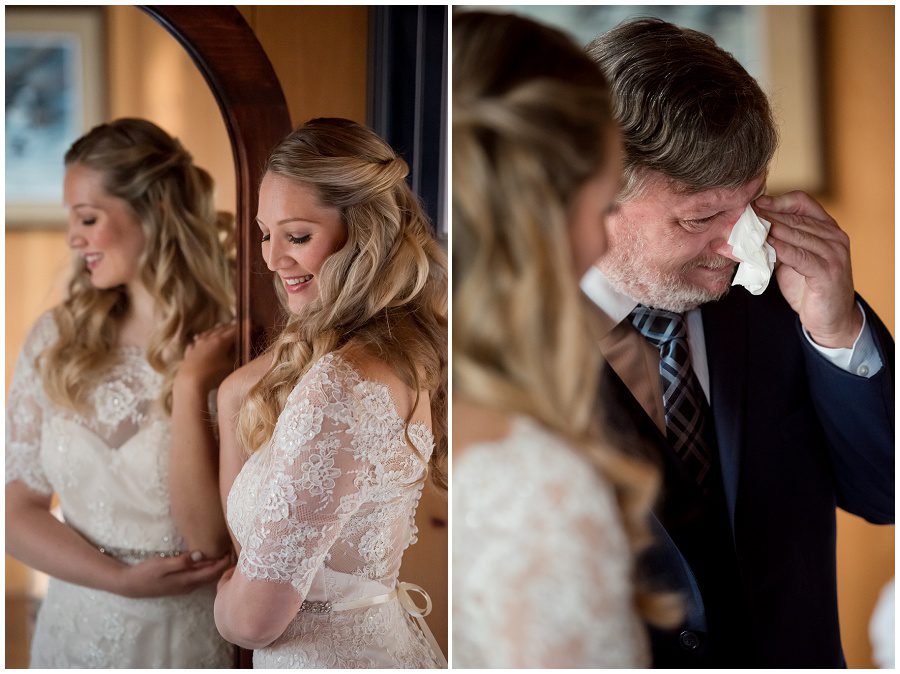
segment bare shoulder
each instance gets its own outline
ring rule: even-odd
[[[403,385],[399,376],[393,367],[387,362],[373,353],[371,349],[354,346],[341,351],[339,356],[346,361],[361,375],[363,379],[381,382],[393,387],[394,384]]]
[[[220,410],[237,407],[246,396],[254,385],[265,375],[272,363],[272,355],[269,351],[240,367],[225,378],[219,387],[218,396],[218,405]]]

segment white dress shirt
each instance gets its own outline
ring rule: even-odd
[[[856,303],[863,315],[863,326],[852,348],[827,348],[816,344],[805,329],[803,331],[810,344],[825,358],[831,363],[849,373],[868,378],[873,376],[884,366],[861,307]],[[599,269],[591,267],[581,280],[581,289],[604,313],[617,323],[625,320],[638,303],[614,288]],[[685,313],[692,367],[707,398],[709,401],[709,371],[705,343],[701,310],[697,308]]]

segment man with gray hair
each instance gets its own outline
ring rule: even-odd
[[[663,487],[655,510],[658,543],[641,562],[651,581],[679,590],[687,600],[684,623],[674,631],[651,630],[655,667],[845,667],[836,612],[835,506],[877,523],[894,522],[893,340],[881,321],[853,289],[848,237],[816,201],[803,192],[764,197],[767,169],[778,141],[768,101],[753,78],[708,36],[651,18],[627,22],[592,41],[587,50],[608,77],[625,147],[625,184],[615,212],[607,218],[609,249],[583,281],[583,289],[600,309],[605,331],[601,343],[608,365],[601,392],[602,411],[611,426],[640,440],[662,467]],[[737,264],[728,236],[748,206],[772,225],[767,240],[778,256],[773,283],[756,298],[741,288],[728,292]]]

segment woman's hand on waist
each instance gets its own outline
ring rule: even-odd
[[[220,558],[195,561],[191,558],[191,553],[186,552],[176,557],[164,558],[153,558],[131,566],[124,566],[117,575],[114,591],[124,596],[135,598],[167,596],[187,593],[204,585],[213,583],[221,576],[222,572],[232,564],[232,556],[230,552]]]

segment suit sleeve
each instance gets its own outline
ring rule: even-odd
[[[838,506],[875,524],[890,524],[894,522],[894,344],[890,333],[875,313],[861,298],[857,297],[866,315],[866,319],[884,366],[870,379],[845,371],[826,360],[803,338],[802,329],[798,321],[814,405],[828,441],[837,489]]]

